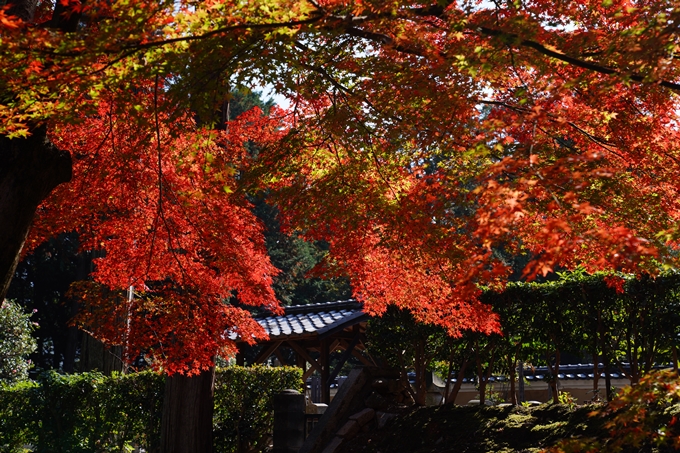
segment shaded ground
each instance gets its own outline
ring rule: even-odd
[[[563,405],[544,405],[532,408],[514,407],[441,406],[416,409],[397,418],[382,429],[360,434],[343,446],[342,453],[364,452],[369,453],[423,453],[427,452],[484,453],[511,453],[538,452],[561,439],[576,436],[597,436],[601,431],[603,422],[601,418],[587,416],[595,408],[591,406],[578,407],[572,410]]]

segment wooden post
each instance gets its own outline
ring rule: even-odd
[[[321,383],[322,387],[321,392],[321,402],[326,404],[330,404],[330,386],[328,382],[330,374],[329,345],[327,339],[323,339],[325,340],[321,340],[320,350],[321,374]]]

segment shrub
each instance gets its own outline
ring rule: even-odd
[[[0,384],[10,384],[27,379],[30,362],[26,357],[37,349],[36,341],[31,335],[36,325],[30,321],[31,314],[25,314],[19,305],[6,299],[0,305]]]
[[[257,366],[249,368],[235,366],[218,370],[215,387],[214,440],[215,453],[227,453],[262,452],[267,448],[273,428],[273,395],[285,389],[302,390],[302,370],[298,368]]]
[[[18,446],[25,444],[33,445],[38,452],[96,452],[123,451],[133,445],[139,445],[150,451],[159,443],[160,417],[162,407],[163,377],[151,372],[108,377],[96,372],[62,376],[53,370],[40,375],[37,382],[22,384],[0,391],[0,451],[5,452],[23,451]]]
[[[148,452],[159,452],[164,377],[151,371],[109,377],[93,372],[71,375],[61,375],[53,370],[42,374],[36,382],[25,382],[0,388],[0,453],[23,452],[23,445],[32,445],[36,451],[73,453],[86,452],[115,452],[131,451],[133,447],[141,447]],[[301,370],[296,368],[230,367],[216,372],[214,432],[216,452],[264,451],[273,426],[272,395],[286,388],[302,389]]]
[[[642,377],[636,386],[624,387],[613,401],[597,407],[591,412],[590,417],[603,420],[605,430],[599,437],[581,437],[566,439],[547,451],[553,453],[597,452],[608,453],[652,451],[660,453],[680,451],[680,381],[677,374],[671,370],[659,370]]]

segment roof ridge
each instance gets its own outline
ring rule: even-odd
[[[302,305],[295,305],[284,307],[285,313],[286,315],[293,314],[310,313],[308,314],[331,310],[336,310],[344,308],[351,308],[353,309],[362,308],[363,304],[354,299],[349,299],[347,300],[343,300],[326,302],[314,304]]]

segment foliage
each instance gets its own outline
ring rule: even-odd
[[[369,319],[369,323],[367,331],[367,340],[371,353],[376,355],[387,361],[390,366],[414,369],[415,353],[415,345],[423,341],[425,354],[431,360],[440,356],[447,339],[446,332],[440,327],[417,322],[409,311],[399,309],[391,306],[382,316]]]
[[[281,210],[284,231],[329,244],[328,269],[351,279],[353,292],[371,314],[382,314],[390,303],[411,311],[418,321],[440,325],[456,336],[467,330],[499,332],[497,316],[479,300],[479,284],[504,284],[513,268],[504,255],[527,257],[522,274],[527,280],[557,269],[615,270],[636,273],[678,265],[680,201],[678,194],[678,62],[677,5],[671,0],[515,1],[511,2],[355,0],[157,1],[150,0],[41,2],[34,14],[23,12],[26,0],[10,0],[0,12],[0,134],[18,141],[46,124],[54,143],[74,156],[74,183],[63,187],[39,211],[39,225],[29,243],[79,225],[85,246],[107,252],[97,263],[96,278],[108,288],[80,292],[103,303],[91,309],[103,322],[86,326],[111,343],[123,342],[114,332],[124,309],[133,314],[130,355],[147,349],[169,371],[198,371],[219,349],[234,349],[222,333],[226,328],[249,339],[262,333],[238,303],[275,307],[270,285],[276,271],[264,256],[262,231],[250,213],[245,194],[266,190]],[[289,99],[291,111],[223,123],[217,115],[235,87],[265,84]],[[132,285],[146,294],[132,307],[112,295]],[[252,141],[260,144],[257,156],[249,154]]]
[[[569,392],[563,391],[561,392],[560,392],[558,400],[560,404],[566,405],[570,407],[575,407],[577,403],[577,399],[572,396]]]
[[[235,350],[233,339],[238,335],[251,342],[265,334],[243,306],[262,306],[276,312],[278,305],[271,287],[272,279],[277,273],[267,256],[262,236],[262,228],[243,193],[237,190],[237,172],[248,165],[251,144],[263,145],[277,134],[274,120],[263,116],[257,107],[232,120],[226,130],[211,130],[198,127],[190,113],[175,110],[158,112],[159,84],[142,84],[136,94],[138,102],[146,109],[156,112],[158,128],[143,127],[135,122],[133,113],[119,111],[117,105],[102,98],[97,101],[98,114],[80,125],[63,126],[51,139],[83,157],[74,163],[73,184],[60,186],[42,208],[34,223],[34,244],[56,232],[77,232],[82,249],[97,251],[92,275],[96,282],[79,282],[72,285],[70,294],[81,306],[78,316],[78,324],[109,344],[124,345],[124,359],[131,362],[143,352],[155,366],[171,373],[178,371],[192,373],[209,366],[214,355],[231,356]],[[131,300],[125,293],[132,286],[137,296]],[[118,161],[114,170],[105,163]]]
[[[110,377],[95,373],[63,375],[50,371],[42,374],[37,382],[28,382],[0,389],[0,452],[20,452],[22,445],[33,445],[39,451],[66,452],[92,452],[125,451],[136,445],[150,452],[158,451],[165,377],[151,371]],[[234,367],[216,371],[214,439],[217,452],[238,452],[238,438],[235,433],[240,432],[241,443],[259,449],[273,428],[272,394],[287,388],[301,389],[300,369],[280,368],[274,369],[261,367],[249,369]]]
[[[518,406],[461,406],[445,405],[436,407],[425,407],[402,415],[382,429],[359,435],[341,449],[340,453],[350,453],[356,451],[402,453],[456,452],[465,453],[536,453],[564,438],[579,434],[593,435],[600,432],[602,427],[598,420],[592,420],[587,416],[593,407],[577,407],[571,408],[561,405],[543,405],[529,408]]]
[[[260,452],[266,450],[270,442],[273,429],[273,394],[286,389],[302,390],[302,372],[301,368],[256,366],[251,368],[233,366],[219,370],[215,388],[215,419],[213,432],[215,452],[230,453]]]
[[[0,384],[11,384],[28,378],[28,371],[31,365],[28,355],[34,352],[36,348],[36,341],[31,335],[35,329],[35,325],[30,319],[33,314],[26,314],[18,304],[9,300],[5,300],[0,305]]]
[[[680,446],[680,426],[677,421],[680,414],[680,382],[676,373],[666,370],[648,374],[641,379],[637,385],[625,387],[618,395],[616,399],[592,412],[591,418],[605,418],[606,434],[595,437],[581,438],[564,440],[548,451],[552,453],[585,452],[601,452],[656,451],[663,452],[677,451]]]
[[[370,318],[367,330],[367,347],[371,354],[384,360],[387,364],[400,370],[402,380],[408,383],[407,372],[414,371],[415,375],[415,392],[413,396],[417,404],[424,405],[427,388],[427,382],[426,373],[434,368],[436,359],[442,360],[447,357],[448,348],[452,340],[441,326],[417,322],[409,311],[391,306],[381,317]]]
[[[490,305],[500,318],[502,335],[483,336],[476,332],[464,331],[460,337],[450,337],[442,327],[418,322],[409,312],[390,307],[381,318],[371,318],[367,332],[371,353],[387,360],[389,364],[405,371],[416,370],[417,382],[423,381],[424,370],[435,366],[443,377],[454,371],[461,374],[458,378],[476,376],[481,394],[488,374],[499,373],[513,378],[519,360],[536,365],[544,364],[550,367],[549,382],[553,388],[553,401],[572,404],[569,395],[559,395],[556,379],[561,353],[590,354],[594,363],[609,361],[613,366],[620,365],[620,369],[633,383],[657,364],[672,361],[680,322],[677,309],[680,280],[677,273],[669,272],[653,277],[644,274],[638,276],[604,273],[589,275],[582,271],[556,274],[555,279],[541,283],[513,282],[500,289],[485,289],[479,300]],[[622,362],[626,362],[630,368],[623,368]]]
[[[63,234],[47,241],[25,256],[18,265],[7,295],[27,310],[35,310],[33,317],[40,327],[32,333],[38,344],[38,350],[31,356],[37,368],[41,369],[62,368],[72,371],[75,354],[77,335],[69,336],[69,321],[74,315],[74,303],[66,297],[69,285],[79,279],[84,279],[89,270],[87,254],[78,254],[79,243],[75,234]]]
[[[121,376],[107,377],[95,372],[70,375],[61,375],[54,371],[49,371],[42,374],[37,382],[28,385],[3,389],[0,397],[3,423],[0,433],[0,447],[7,452],[21,451],[16,449],[17,445],[26,444],[34,445],[38,451],[68,452],[121,451],[133,444],[141,445],[148,451],[154,451],[154,445],[158,446],[164,381],[162,376],[149,372]]]
[[[306,241],[300,237],[297,232],[283,233],[278,218],[280,213],[278,208],[267,203],[268,198],[264,192],[253,198],[254,211],[265,227],[264,234],[265,244],[272,263],[281,272],[274,277],[272,286],[278,300],[284,305],[301,305],[338,300],[345,300],[351,298],[351,289],[347,278],[319,275],[319,266],[328,255],[328,245],[321,241]]]
[[[628,376],[633,383],[644,373],[650,371],[656,363],[670,361],[680,325],[676,308],[679,300],[680,278],[676,272],[667,272],[653,277],[645,273],[637,276],[605,273],[587,274],[581,271],[560,273],[555,280],[540,283],[512,282],[501,290],[486,289],[482,297],[483,301],[492,305],[501,318],[504,331],[510,333],[503,338],[514,342],[511,346],[519,348],[519,355],[524,361],[536,363],[556,363],[556,352],[589,352],[593,358],[604,357],[617,365],[627,361],[632,367]]]

